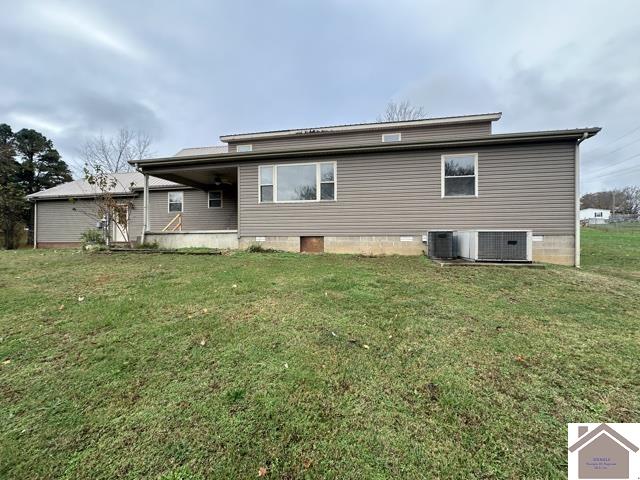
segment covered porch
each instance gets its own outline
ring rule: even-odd
[[[228,249],[238,249],[238,165],[197,165],[193,166],[183,166],[137,167],[144,176],[144,185],[142,195],[142,205],[143,217],[140,243],[156,243],[163,248],[183,248],[198,247]],[[171,181],[180,184],[160,190],[152,188],[153,177]]]

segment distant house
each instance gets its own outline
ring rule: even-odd
[[[580,220],[587,223],[592,224],[602,224],[606,223],[610,220],[611,211],[606,209],[587,208],[580,210]]]
[[[322,251],[332,253],[398,254],[423,254],[430,231],[471,231],[512,248],[524,246],[524,241],[511,239],[510,233],[526,234],[526,252],[536,261],[573,265],[579,264],[579,143],[599,133],[597,128],[493,134],[492,125],[501,118],[501,113],[484,114],[390,122],[367,123],[223,135],[223,146],[184,150],[173,156],[132,161],[137,171],[133,187],[127,187],[121,196],[132,199],[128,233],[133,241],[155,241],[164,246],[202,246],[243,249],[255,244],[287,251]],[[94,225],[80,215],[78,203],[96,193],[79,193],[85,186],[76,184],[73,189],[64,186],[30,196],[36,204],[36,245],[49,246],[78,242],[81,231]],[[75,206],[64,199],[76,198]]]

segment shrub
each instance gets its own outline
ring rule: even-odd
[[[247,252],[254,253],[276,253],[280,251],[278,250],[269,248],[265,248],[259,244],[251,244],[246,250]]]
[[[89,245],[105,245],[105,240],[102,231],[95,229],[89,229],[81,234],[81,242],[83,247],[87,247]]]

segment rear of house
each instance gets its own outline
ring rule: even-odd
[[[597,133],[598,129],[584,129],[492,135],[492,123],[500,118],[500,113],[411,121],[350,125],[221,136],[227,148],[189,149],[171,157],[141,160],[135,164],[138,172],[153,180],[146,189],[142,179],[133,193],[130,233],[138,241],[153,239],[164,245],[179,246],[203,245],[242,248],[255,244],[291,251],[319,251],[341,253],[394,254],[421,254],[429,231],[527,231],[532,260],[575,265],[579,260],[578,174],[578,143]],[[45,242],[53,235],[39,224],[38,242]],[[165,228],[176,217],[182,228]],[[153,182],[173,182],[160,186]],[[40,212],[44,201],[37,201]]]

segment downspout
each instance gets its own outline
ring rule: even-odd
[[[35,200],[34,203],[34,229],[33,248],[37,250],[37,225],[38,221],[37,212],[37,200]]]
[[[574,263],[576,268],[580,268],[580,247],[581,249],[580,240],[580,152],[579,147],[581,143],[589,137],[588,133],[584,132],[581,138],[576,142],[575,151],[575,213],[574,247]]]

